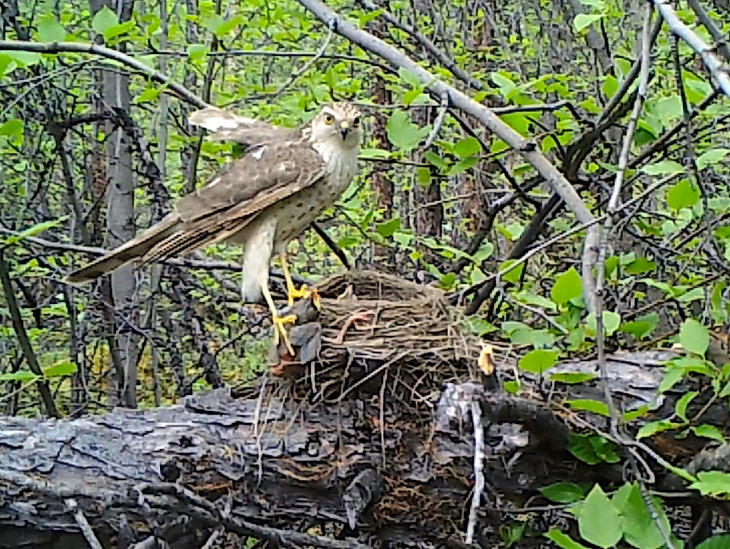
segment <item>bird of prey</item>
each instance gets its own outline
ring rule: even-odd
[[[308,123],[296,129],[279,127],[208,107],[191,115],[191,122],[214,131],[213,138],[240,142],[249,145],[245,155],[231,162],[204,186],[178,200],[173,211],[159,222],[136,237],[89,264],[69,274],[65,281],[72,283],[89,282],[133,260],[140,259],[142,264],[184,253],[221,241],[244,244],[242,295],[245,302],[259,302],[263,296],[273,316],[275,342],[282,338],[289,352],[294,355],[285,326],[296,321],[294,316],[279,317],[268,287],[269,264],[274,255],[279,255],[286,282],[289,305],[297,298],[313,295],[304,285],[298,290],[292,282],[285,256],[286,244],[295,238],[344,192],[356,173],[358,150],[361,137],[360,112],[353,104],[342,102],[327,105]]]

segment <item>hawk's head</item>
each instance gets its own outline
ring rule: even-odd
[[[353,105],[344,101],[327,105],[311,120],[311,137],[313,141],[326,142],[345,148],[358,148],[361,136],[360,124],[361,120],[361,112]]]

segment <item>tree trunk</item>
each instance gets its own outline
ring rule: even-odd
[[[132,167],[132,149],[121,119],[129,117],[130,109],[129,77],[115,70],[103,71],[102,95],[106,108],[111,109],[117,116],[106,122],[107,190],[107,246],[113,249],[134,237],[134,195],[135,185]],[[115,345],[120,363],[119,373],[112,369],[109,386],[109,396],[112,404],[122,403],[130,407],[136,407],[136,383],[137,379],[138,337],[124,324],[118,324],[114,333]],[[133,265],[128,265],[118,269],[111,274],[111,297],[115,308],[136,325],[137,309],[137,285]],[[134,0],[90,0],[91,13],[95,14],[105,6],[115,13],[120,23],[128,21],[132,14]]]

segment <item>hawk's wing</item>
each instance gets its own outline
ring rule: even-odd
[[[278,141],[255,147],[244,156],[232,162],[204,186],[179,200],[172,215],[176,215],[183,225],[182,229],[159,243],[145,255],[145,262],[192,250],[228,238],[242,229],[267,207],[320,181],[326,176],[324,163],[318,152],[305,140],[291,141]]]
[[[227,111],[213,107],[208,107],[191,113],[188,119],[190,124],[202,127],[213,132],[207,138],[214,141],[230,141],[250,145],[277,140],[293,138],[298,130],[274,125],[266,122],[237,115]]]

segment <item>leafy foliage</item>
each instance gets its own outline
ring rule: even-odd
[[[4,39],[48,43],[101,43],[167,75],[211,103],[290,127],[308,120],[322,102],[346,98],[358,102],[367,112],[360,176],[321,221],[332,238],[357,265],[383,269],[442,288],[473,313],[465,323],[479,335],[509,344],[517,370],[502,386],[510,394],[526,397],[519,377],[533,374],[559,385],[596,383],[594,374],[555,371],[562,358],[595,354],[597,321],[586,307],[582,249],[584,232],[568,209],[557,206],[536,170],[494,133],[451,107],[447,112],[414,74],[393,68],[335,34],[318,57],[326,31],[293,0],[240,2],[227,9],[208,1],[190,4],[137,2],[128,17],[106,6],[94,12],[86,2],[22,2],[3,28]],[[215,267],[191,270],[170,266],[140,271],[132,308],[114,308],[100,292],[63,286],[59,279],[79,261],[79,246],[90,252],[109,243],[108,221],[122,214],[104,206],[114,167],[127,163],[135,202],[126,223],[142,229],[164,216],[176,199],[192,190],[240,150],[231,144],[205,141],[184,121],[192,108],[162,85],[117,62],[76,52],[61,54],[0,50],[0,226],[0,246],[8,260],[31,343],[44,372],[40,377],[24,369],[5,294],[0,296],[0,378],[10,394],[21,394],[19,406],[0,400],[9,412],[33,413],[37,399],[32,386],[42,378],[51,385],[63,411],[93,410],[111,394],[115,355],[138,370],[140,405],[156,405],[217,383],[215,372],[228,384],[249,381],[265,361],[265,330],[239,302],[240,270],[216,267],[239,259],[236,247],[217,245],[205,250]],[[693,67],[698,58],[683,44],[676,45],[679,65],[674,64],[674,40],[663,27],[652,47],[652,79],[636,123],[613,232],[606,234],[602,326],[607,350],[629,350],[657,343],[676,343],[682,355],[666,363],[660,392],[667,397],[688,382],[698,382],[702,390],[684,389],[667,417],[648,416],[649,406],[621,411],[620,423],[641,444],[663,434],[724,445],[728,432],[701,416],[707,401],[729,402],[730,374],[727,358],[716,358],[717,333],[730,323],[726,270],[730,257],[730,189],[727,184],[728,102],[714,100],[712,78]],[[604,215],[619,164],[620,141],[612,131],[625,131],[636,85],[631,79],[643,21],[619,3],[596,0],[574,3],[516,2],[486,15],[482,3],[447,2],[424,8],[405,1],[389,1],[388,10],[442,47],[453,63],[443,64],[416,37],[384,21],[384,10],[334,2],[356,24],[409,53],[419,63],[481,103],[497,109],[494,116],[526,138],[525,151],[539,151],[567,177],[594,215]],[[637,484],[588,488],[565,482],[542,488],[545,498],[573,508],[581,541],[594,546],[660,547],[664,540],[657,524],[671,531],[660,500],[646,498]],[[341,268],[339,260],[311,231],[289,247],[296,271],[315,281]],[[582,464],[599,467],[627,459],[617,444],[593,432],[571,436],[568,450]],[[726,472],[680,473],[700,495],[725,499],[729,492]],[[562,401],[565,412],[594,418],[610,416],[607,402],[588,398]],[[535,532],[519,521],[500,530],[502,543],[513,546]],[[111,107],[107,78],[114,77],[131,100],[126,108]],[[544,535],[560,548],[588,547],[553,528]],[[110,135],[120,127],[129,157],[123,163]],[[685,23],[711,41],[690,10],[678,10]],[[700,544],[703,549],[725,546],[728,536],[717,536]],[[121,335],[132,331],[132,345],[114,349]]]

